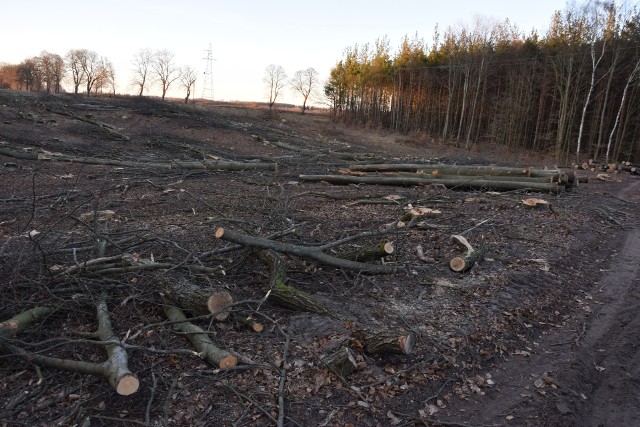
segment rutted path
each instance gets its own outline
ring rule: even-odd
[[[625,224],[626,232],[614,236],[624,242],[611,259],[607,268],[601,270],[601,277],[581,298],[591,313],[588,317],[578,312],[561,327],[540,337],[530,357],[514,356],[491,373],[496,386],[466,401],[454,400],[449,409],[437,414],[438,421],[464,425],[640,426],[640,223],[636,206],[632,222]],[[640,181],[636,180],[627,185],[616,197],[640,206]]]

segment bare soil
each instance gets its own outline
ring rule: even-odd
[[[615,175],[612,182],[595,181],[556,195],[457,191],[431,187],[344,186],[300,182],[299,174],[335,173],[355,162],[417,162],[553,166],[547,159],[530,153],[505,152],[481,146],[468,153],[424,135],[406,135],[333,123],[327,115],[274,112],[225,104],[185,105],[140,98],[94,98],[34,95],[2,90],[0,94],[0,147],[52,157],[56,154],[140,162],[139,167],[18,159],[0,154],[0,321],[39,305],[56,305],[55,313],[27,329],[12,344],[47,356],[97,362],[105,359],[104,349],[85,336],[96,329],[95,298],[107,291],[113,325],[119,337],[131,345],[128,365],[141,381],[139,392],[129,397],[119,396],[104,378],[34,367],[27,358],[0,353],[0,425],[148,425],[152,426],[267,425],[369,426],[408,425],[635,425],[640,423],[639,350],[640,180],[630,175]],[[372,275],[329,267],[290,255],[285,256],[287,284],[314,296],[336,314],[336,318],[285,309],[264,298],[270,272],[252,251],[214,238],[217,226],[299,245],[321,245],[363,233],[378,233],[331,249],[335,255],[385,240],[394,242],[395,253],[380,262],[399,267],[396,274]],[[185,352],[190,344],[167,325],[163,310],[165,282],[179,280],[226,288],[237,302],[228,321],[197,320],[217,345],[243,356],[237,368],[222,371]],[[98,257],[99,239],[106,240],[106,256],[130,253],[173,266],[167,269],[57,276],[57,271]],[[366,354],[351,335],[357,325],[415,332],[418,344],[410,355]],[[153,162],[199,161],[213,159],[247,162],[277,162],[277,171],[232,171],[148,167]],[[447,262],[460,251],[449,236],[462,233],[485,257],[467,274],[452,273]],[[359,370],[344,379],[323,366],[320,358],[347,343],[355,349]],[[442,213],[425,218],[421,227],[390,228],[412,205],[437,209]],[[84,220],[82,214],[111,209],[116,216],[104,226]],[[532,195],[549,201],[553,209],[529,209],[521,200]],[[266,326],[258,334],[238,326],[250,314]],[[415,252],[419,244],[436,263],[422,263]],[[225,275],[203,272],[187,265],[223,269]]]

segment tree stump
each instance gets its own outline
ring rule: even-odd
[[[357,363],[352,350],[347,347],[342,347],[337,351],[322,358],[321,362],[337,374],[343,377],[347,377],[357,369]]]

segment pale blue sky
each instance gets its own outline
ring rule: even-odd
[[[223,100],[265,101],[265,92],[262,80],[265,68],[271,63],[281,65],[290,77],[297,71],[313,66],[324,80],[346,48],[357,44],[372,43],[386,35],[395,51],[404,34],[412,37],[416,33],[427,42],[431,42],[435,25],[439,24],[441,32],[449,26],[472,23],[476,15],[501,20],[508,18],[527,33],[535,27],[541,35],[545,32],[554,11],[565,8],[565,0],[516,1],[512,0],[475,1],[469,0],[432,1],[428,0],[320,0],[312,2],[285,0],[260,1],[140,0],[107,0],[96,2],[89,0],[25,0],[3,2],[0,12],[2,16],[0,27],[0,62],[17,63],[44,50],[63,55],[71,48],[87,48],[109,58],[116,65],[118,92],[131,92],[129,72],[133,55],[141,48],[167,49],[175,53],[178,65],[189,65],[198,70],[201,77],[205,67],[205,52],[211,42],[213,47],[215,99]],[[286,92],[281,101],[298,102],[292,92]],[[196,95],[202,95],[202,78],[197,82]],[[181,92],[170,91],[169,95],[182,96]]]

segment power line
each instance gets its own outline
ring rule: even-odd
[[[206,61],[205,67],[203,87],[202,98],[212,100],[214,99],[213,69],[213,63],[216,59],[213,58],[212,49],[212,45],[210,42],[208,50],[206,50],[206,57],[202,59]]]

